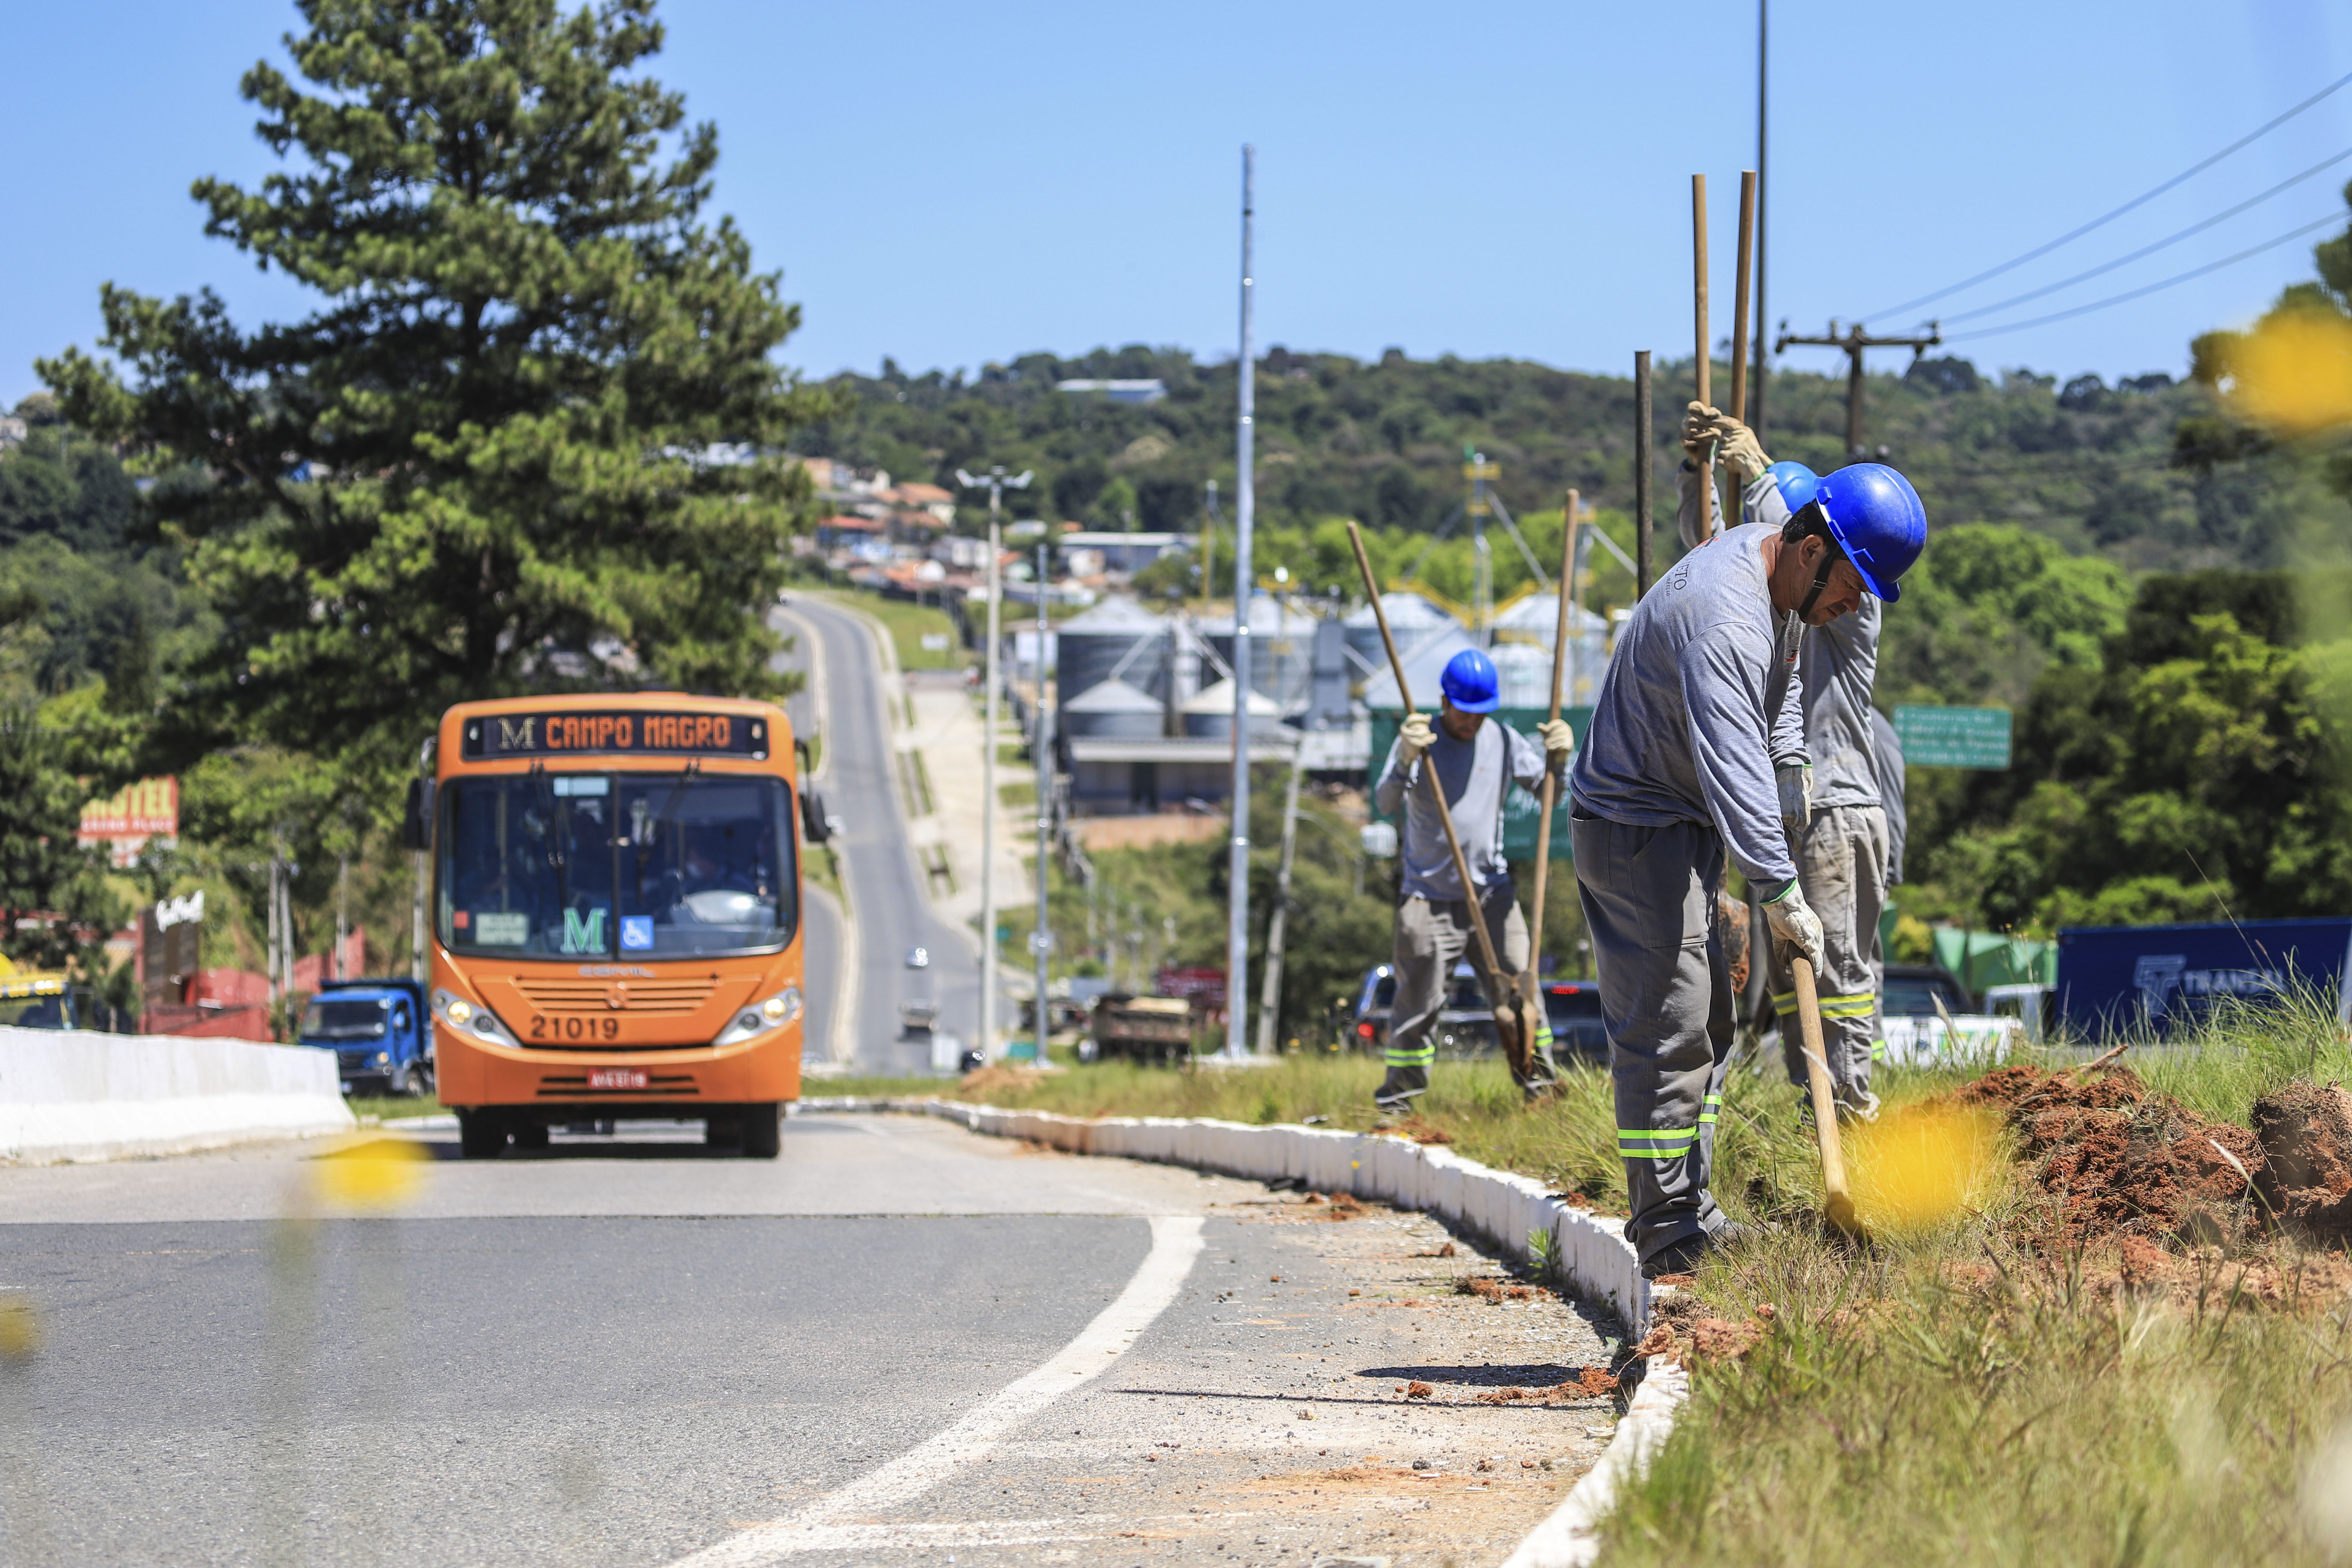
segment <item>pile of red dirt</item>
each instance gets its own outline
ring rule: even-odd
[[[1542,1286],[1530,1286],[1507,1280],[1484,1277],[1465,1276],[1456,1278],[1453,1285],[1456,1294],[1477,1297],[1494,1304],[1514,1301],[1543,1300],[1552,1294]]]
[[[2324,1087],[2297,1081],[2255,1101],[2252,1119],[2266,1163],[2256,1178],[2263,1199],[2287,1226],[2323,1241],[2352,1240],[2352,1096],[2333,1083]]]
[[[2246,1128],[2207,1120],[2167,1096],[2155,1094],[2129,1069],[2108,1068],[2078,1081],[2072,1074],[2019,1065],[1996,1070],[1952,1093],[1948,1103],[2000,1112],[2020,1139],[2019,1158],[2032,1166],[2031,1181],[2049,1200],[2034,1227],[2053,1238],[2080,1244],[2129,1236],[2195,1243],[2250,1240],[2263,1229],[2265,1211],[2254,1187],[2267,1166],[2263,1145]]]

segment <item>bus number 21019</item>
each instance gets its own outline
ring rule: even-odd
[[[613,1017],[533,1016],[530,1025],[530,1036],[533,1040],[614,1040],[619,1033],[619,1019]]]

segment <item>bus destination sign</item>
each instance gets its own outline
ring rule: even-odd
[[[729,755],[765,760],[769,752],[768,721],[740,714],[680,711],[558,711],[477,716],[465,721],[461,754],[468,761],[592,754],[655,756]]]

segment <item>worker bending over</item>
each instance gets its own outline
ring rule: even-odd
[[[1868,595],[1889,599],[1924,542],[1925,514],[1912,488],[1891,468],[1862,464],[1831,476],[1780,529],[1759,522],[1731,529],[1676,562],[1634,608],[1603,678],[1590,731],[1571,773],[1570,836],[1579,888],[1597,967],[1632,1212],[1627,1231],[1648,1277],[1689,1269],[1727,1226],[1708,1189],[1715,1122],[1734,1031],[1733,1000],[1712,916],[1727,855],[1760,896],[1777,951],[1822,963],[1822,928],[1801,888],[1781,817],[1775,764],[1803,760],[1801,704],[1790,690],[1801,631],[1853,613]]]
[[[1801,889],[1824,927],[1824,950],[1817,978],[1826,1060],[1840,1116],[1874,1119],[1878,1101],[1870,1086],[1874,1050],[1884,1035],[1878,1020],[1879,921],[1893,879],[1889,818],[1877,763],[1872,698],[1883,613],[1879,600],[1867,595],[1854,613],[1803,633],[1797,669],[1801,691],[1803,757],[1775,757],[1781,819],[1792,843]],[[1742,490],[1742,520],[1778,528],[1814,498],[1820,480],[1801,463],[1770,461],[1745,424],[1695,402],[1682,430],[1685,448],[1698,458],[1710,442]],[[1792,1083],[1807,1085],[1792,973],[1775,955],[1768,969],[1784,1060]],[[1680,485],[1679,531],[1686,549],[1698,543],[1699,491],[1706,488],[1695,462],[1685,461]]]
[[[1542,724],[1543,752],[1506,725],[1486,721],[1499,705],[1497,672],[1486,653],[1467,648],[1452,657],[1442,674],[1443,710],[1435,725],[1419,712],[1408,713],[1373,793],[1377,810],[1389,816],[1403,806],[1400,890],[1392,960],[1395,986],[1386,1055],[1387,1069],[1375,1102],[1383,1111],[1402,1111],[1427,1089],[1434,1051],[1433,1027],[1446,1001],[1454,965],[1475,942],[1469,923],[1473,906],[1462,887],[1423,770],[1435,770],[1476,892],[1477,909],[1510,980],[1527,968],[1529,941],[1503,850],[1504,792],[1509,782],[1538,793],[1547,771],[1562,774],[1574,741],[1565,720]],[[1549,1026],[1538,1009],[1536,1038],[1528,1042],[1531,1095],[1555,1077]],[[1489,1004],[1499,1012],[1509,998],[1482,975]]]

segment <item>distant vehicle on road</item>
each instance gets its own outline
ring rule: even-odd
[[[909,950],[905,962],[907,967],[910,969],[924,969],[929,966],[930,960],[927,947],[918,945]]]
[[[1096,1059],[1121,1057],[1146,1063],[1181,1062],[1191,1055],[1192,1034],[1192,1004],[1182,998],[1130,995],[1115,993],[1103,996],[1094,1007],[1091,1034]]]
[[[0,1026],[37,1029],[68,1030],[78,1026],[77,1013],[68,978],[62,974],[16,973],[0,980]]]
[[[2198,1028],[2217,1010],[2280,1007],[2302,999],[2327,1009],[2342,1027],[2352,1017],[2352,916],[2124,927],[2065,928],[2059,931],[2054,1010],[2057,1023],[2077,1041],[2095,1043],[2142,1032],[2160,1038]]]
[[[1610,1053],[1597,980],[1548,981],[1539,984],[1552,1034],[1555,1060],[1563,1066],[1577,1060],[1606,1065]]]
[[[300,1045],[330,1050],[336,1055],[342,1091],[347,1095],[424,1097],[432,1092],[434,1068],[432,1017],[424,984],[407,978],[373,978],[324,982],[305,1008],[296,1037]]]
[[[547,1146],[551,1126],[617,1116],[701,1120],[708,1141],[760,1159],[779,1153],[782,1103],[799,1097],[804,1007],[801,910],[803,846],[829,837],[823,804],[800,787],[803,758],[782,709],[753,700],[642,692],[513,699],[462,704],[446,711],[425,756],[431,775],[412,784],[404,843],[432,855],[431,995],[440,1098],[456,1110],[467,1158]]]
[[[1492,1012],[1475,972],[1465,960],[1454,967],[1447,998],[1434,1029],[1437,1055],[1442,1058],[1468,1060],[1498,1049]],[[1349,1047],[1373,1055],[1386,1049],[1396,984],[1392,965],[1380,963],[1368,970],[1360,986],[1349,1026]]]

